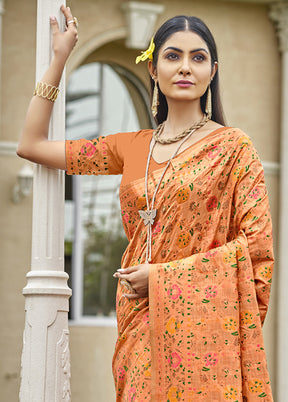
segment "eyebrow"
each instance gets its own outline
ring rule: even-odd
[[[172,50],[176,51],[180,53],[184,53],[182,52],[184,51],[178,48],[174,47],[170,46],[172,47],[166,47],[168,48],[164,49],[164,53],[167,50]],[[207,50],[204,48],[196,48],[198,49],[194,49],[190,51],[190,53],[194,53],[199,51],[203,51],[208,54],[209,54]]]

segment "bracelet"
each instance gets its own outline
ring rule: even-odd
[[[34,96],[36,95],[43,98],[50,100],[53,102],[55,102],[57,98],[59,92],[59,88],[43,82],[39,81],[36,86],[34,92]]]

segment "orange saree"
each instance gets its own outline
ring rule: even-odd
[[[152,229],[152,260],[149,276],[149,298],[130,300],[121,296],[128,291],[119,283],[116,300],[118,335],[113,361],[113,371],[115,382],[117,401],[235,401],[273,401],[267,368],[261,327],[264,321],[268,306],[273,266],[272,231],[267,192],[265,187],[263,169],[258,156],[249,138],[238,129],[223,128],[215,131],[174,158],[160,186],[155,203],[158,213]],[[144,173],[152,130],[137,133],[111,136],[90,142],[83,140],[67,143],[66,149],[68,173],[109,174],[123,173],[120,195],[123,224],[129,243],[122,260],[122,268],[145,262],[146,230],[137,210],[145,209]],[[149,198],[153,192],[164,167],[153,162],[149,176]]]

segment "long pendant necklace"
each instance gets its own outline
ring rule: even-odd
[[[146,254],[146,258],[145,262],[149,264],[152,260],[152,227],[154,223],[157,213],[157,209],[154,208],[155,198],[163,178],[173,158],[176,156],[184,142],[188,140],[196,130],[204,125],[209,120],[203,119],[201,122],[192,128],[190,130],[182,140],[177,148],[170,158],[169,158],[153,194],[151,203],[151,207],[149,206],[148,185],[148,177],[150,161],[152,156],[153,150],[156,144],[155,138],[152,138],[150,145],[149,155],[148,156],[145,174],[145,194],[147,209],[138,211],[140,216],[143,220],[144,224],[147,228],[147,239]]]

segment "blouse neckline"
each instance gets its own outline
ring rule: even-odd
[[[222,132],[222,131],[230,128],[232,127],[222,126],[212,131],[208,134],[191,145],[182,151],[177,154],[173,159],[174,160],[181,156],[183,156],[187,151],[191,151],[192,148],[199,145],[205,140],[206,140],[212,136],[218,134],[218,132]],[[167,164],[168,160],[162,162],[158,162],[153,158],[155,157],[151,156],[151,162],[156,166],[160,167]],[[151,139],[152,141],[152,137],[153,129],[151,135]]]

